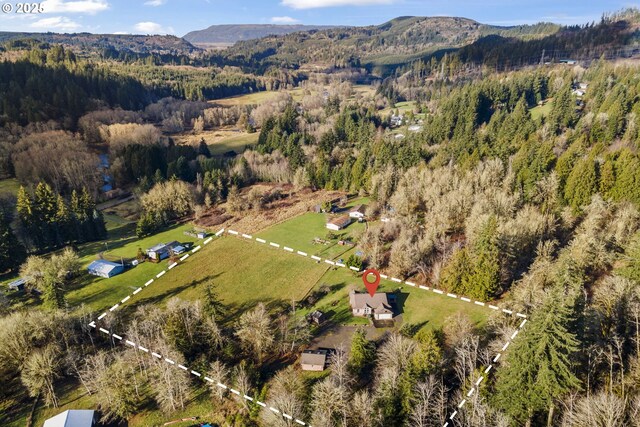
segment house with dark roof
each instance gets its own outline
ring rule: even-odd
[[[349,295],[349,302],[354,316],[363,317],[371,316],[376,320],[386,320],[393,319],[393,310],[387,293],[376,293],[372,296],[368,293],[359,293],[352,290]]]
[[[326,365],[328,352],[326,350],[321,349],[317,350],[307,350],[303,351],[300,361],[302,370],[309,371],[323,371]]]

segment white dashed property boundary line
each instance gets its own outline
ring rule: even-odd
[[[117,334],[110,332],[104,328],[96,326],[96,321],[90,321],[89,326],[121,342],[123,342],[135,349],[147,353],[160,360],[163,359],[161,355],[131,341]],[[109,313],[115,311],[120,305],[125,303],[144,288],[152,284],[156,280],[152,278],[144,284],[144,286],[138,288],[131,294],[122,299],[120,303],[113,306],[109,309]],[[187,367],[181,364],[176,364],[172,359],[164,358],[164,362],[176,366],[192,375],[202,379],[202,375],[198,372]],[[175,262],[170,265],[164,270],[157,274],[155,278],[159,278],[175,267],[181,262],[185,261],[190,255],[187,253],[181,257],[179,262]],[[290,420],[295,420],[296,424],[312,427],[303,421],[283,412],[270,408],[276,413]],[[244,394],[245,399],[258,404],[266,408],[266,404]],[[96,319],[99,321],[106,317],[108,313],[104,312]],[[203,245],[206,245],[212,241],[213,237],[210,237],[203,241]],[[215,233],[215,237],[223,234],[225,230],[224,228]],[[190,251],[194,253],[201,249],[200,244]],[[203,380],[213,384],[213,380],[205,376]],[[224,389],[228,388],[225,384],[217,383],[218,386]],[[252,235],[242,234],[245,239],[251,239]],[[239,396],[239,392],[231,388],[228,389]],[[240,233],[235,232],[236,235]]]
[[[485,368],[483,372],[474,383],[474,386],[466,393],[466,397],[461,400],[457,406],[457,409],[462,409],[467,402],[467,398],[470,398],[474,393],[478,391],[480,383],[487,377],[489,373],[494,367],[504,352],[509,346],[513,340],[527,323],[527,319],[525,317],[522,321],[512,335],[508,337],[505,343],[501,349],[492,360],[490,364]],[[449,427],[458,413],[456,409],[449,417],[447,421],[443,425],[443,427]]]
[[[404,281],[395,277],[390,277],[384,274],[380,274],[381,278],[396,283],[403,283],[409,286],[423,290],[430,291],[437,294],[468,303],[488,308],[495,311],[501,312],[510,316],[514,316],[514,311],[506,309],[490,304],[463,296],[443,291],[443,290],[423,285],[416,285],[416,283],[409,281]],[[491,364],[484,370],[483,374],[476,380],[475,385],[466,395],[470,397],[493,368],[502,354],[524,326],[527,321],[527,315],[516,311],[515,316],[523,319],[519,326],[516,330],[506,342],[500,352],[494,357]],[[324,261],[324,263],[334,266],[346,268],[345,264],[334,261],[330,259],[324,259],[312,254],[310,258],[318,262]],[[457,409],[449,416],[449,420],[442,427],[448,427],[458,413],[458,410],[463,408],[467,401],[466,397],[457,405]],[[269,242],[269,245],[275,248],[281,248],[280,243]],[[240,235],[240,233],[234,230],[226,230],[230,235]],[[282,248],[288,252],[293,253],[295,249],[285,246]],[[259,243],[267,243],[265,239],[255,238]],[[296,251],[297,254],[307,256],[306,252]],[[359,273],[360,269],[353,267],[348,268]],[[243,237],[251,239],[246,234],[242,234]]]
[[[289,253],[297,254],[301,256],[308,257],[316,261],[323,262],[332,266],[344,268],[348,268],[354,271],[359,272],[363,270],[353,267],[348,267],[344,263],[338,262],[328,258],[322,258],[316,255],[309,255],[305,252],[300,251],[273,241],[268,241],[261,238],[255,237],[230,229],[225,231],[231,235],[240,236],[247,240],[254,240],[260,243],[265,244],[277,249],[281,249]],[[468,303],[472,303],[481,306],[487,306],[491,309],[497,311],[501,311],[506,314],[511,315],[515,314],[519,318],[528,318],[524,313],[515,313],[511,310],[503,309],[494,305],[488,305],[483,302],[471,299],[467,297],[445,292],[439,289],[421,285],[416,285],[416,283],[409,281],[404,281],[398,278],[388,276],[384,274],[380,274],[381,278],[387,280],[397,283],[401,283],[424,290],[428,290],[438,294],[442,295]]]
[[[145,288],[152,284],[155,280],[163,276],[170,270],[179,265],[179,263],[183,262],[191,255],[187,252],[176,262],[171,263],[168,267],[155,275],[155,277],[150,279],[142,286],[137,288],[129,295],[123,298],[120,303],[116,304],[109,309],[98,316],[97,318],[98,322],[108,315],[108,312],[113,312],[128,301],[135,296]],[[212,241],[213,235],[204,240],[202,244],[206,245]],[[215,236],[221,236],[225,230],[224,228],[215,233]],[[198,251],[202,247],[199,245],[192,250],[192,254]],[[95,327],[95,320],[89,323],[90,326]]]
[[[468,392],[467,397],[472,395],[488,373],[492,370],[493,366],[498,360],[527,321],[527,315],[517,312],[516,316],[524,319],[518,328],[507,341],[500,352],[494,358],[492,363],[485,369],[484,374],[476,381],[475,386]],[[446,296],[455,299],[481,306],[487,306],[492,310],[501,312],[510,315],[514,314],[513,310],[501,309],[494,305],[488,304],[465,297],[450,293],[446,293]],[[422,290],[431,291],[441,295],[445,295],[444,291],[415,283],[388,276],[384,274],[380,274],[381,278],[397,283],[403,283],[409,286],[416,287]],[[215,236],[220,236],[226,231],[231,235],[240,236],[247,240],[255,240],[260,243],[267,244],[266,240],[243,233],[234,230],[225,230],[224,228],[215,233]],[[306,257],[308,254],[274,242],[269,242],[269,246],[276,248],[282,248],[284,251]],[[324,262],[330,265],[343,268],[348,268],[353,271],[360,272],[361,270],[353,266],[349,267],[342,263],[334,261],[330,259],[324,259]],[[108,310],[111,312],[115,310],[122,304],[128,301],[132,295],[137,295],[143,288],[138,288],[130,295],[124,298],[120,304],[116,304]],[[178,262],[172,264],[166,269],[157,274],[155,278],[160,278],[169,270],[177,266]],[[449,421],[452,421],[459,412],[456,409],[450,416],[448,421],[442,427],[449,427]],[[323,261],[323,258],[311,254],[310,258],[318,262]],[[463,399],[457,406],[459,410],[466,404],[467,400]],[[212,237],[208,237],[202,244],[206,245],[212,241]],[[190,251],[194,253],[201,249],[200,244]],[[143,286],[146,287],[153,283],[155,279],[152,278]],[[181,262],[188,258],[190,254],[186,254],[180,258]],[[98,318],[99,321],[106,316],[108,312],[104,312]],[[119,335],[111,334],[110,335],[119,340],[123,340]],[[92,328],[96,328],[95,320],[89,323]],[[135,344],[126,339],[126,343],[136,348]],[[294,420],[301,425],[308,425],[298,419]],[[102,332],[109,334],[103,327],[98,329]],[[186,372],[188,369],[182,365],[178,366]],[[174,362],[165,358],[165,362],[174,364]],[[148,350],[142,347],[138,348],[143,351],[148,352]],[[266,407],[262,402],[256,401],[261,406]],[[155,357],[161,358],[161,356],[152,352]],[[273,408],[268,408],[277,413],[281,413]],[[287,418],[291,419],[286,414],[282,413]],[[195,375],[195,371],[190,371]]]
[[[133,342],[128,340],[124,340],[121,336],[111,332],[103,328],[99,328],[99,331],[108,336],[120,342],[124,342],[137,350],[142,351],[166,363],[176,366],[186,372],[202,380],[212,384],[215,384],[222,389],[231,391],[234,394],[246,400],[257,404],[266,409],[267,404],[243,393],[224,384],[217,382],[207,376],[203,376],[200,372],[193,370],[186,366],[181,364],[177,364],[172,359],[165,358],[161,355]],[[298,424],[304,426],[312,427],[305,422],[275,408],[269,406],[269,409],[275,413],[280,415],[289,420],[293,420]]]

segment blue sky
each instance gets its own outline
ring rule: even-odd
[[[0,0],[0,5],[9,8],[10,4],[15,12],[7,13],[0,12],[0,31],[34,31],[115,33],[170,34],[181,36],[192,30],[201,29],[213,24],[252,23],[362,25],[379,24],[398,16],[460,16],[491,24],[510,25],[550,21],[565,24],[580,24],[599,20],[603,12],[609,12],[632,6],[640,6],[638,2],[611,0],[435,0],[205,0],[45,0],[40,2],[45,13],[37,14],[15,14],[16,3],[23,0]]]

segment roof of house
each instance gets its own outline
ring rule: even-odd
[[[320,318],[325,315],[324,314],[323,312],[319,310],[314,310],[316,311],[312,312],[310,316],[315,319],[318,318]]]
[[[102,273],[108,273],[117,267],[122,267],[121,264],[102,259],[93,261],[88,267],[88,270],[94,271]]]
[[[366,205],[362,204],[360,204],[355,206],[348,212],[353,213],[358,212],[362,214],[364,214],[366,209]]]
[[[90,427],[93,425],[94,411],[92,410],[67,410],[45,421],[43,427]]]
[[[349,295],[349,300],[351,308],[360,310],[366,307],[371,308],[375,314],[391,313],[393,312],[390,306],[387,293],[376,293],[372,296],[367,293],[358,293],[352,290]]]
[[[342,215],[344,216],[335,217],[326,223],[331,224],[339,226],[345,226],[343,225],[348,224],[351,222],[351,218],[347,215]]]
[[[326,361],[327,355],[327,350],[306,350],[302,352],[301,360],[301,364],[308,365],[324,365]]]
[[[13,281],[9,283],[8,284],[9,288],[21,286],[26,284],[27,280],[26,278],[20,278],[18,279]]]
[[[168,250],[176,246],[180,245],[180,243],[176,241],[171,241],[173,242],[165,243],[160,243],[147,250],[147,251],[152,252],[156,252],[164,249]]]

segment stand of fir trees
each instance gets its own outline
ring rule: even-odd
[[[96,207],[95,201],[86,189],[81,192],[73,191],[68,199],[60,194],[56,194],[48,184],[40,182],[32,193],[24,187],[19,188],[16,205],[17,215],[23,231],[22,236],[29,248],[36,252],[40,252],[57,248],[70,244],[74,244],[103,239],[107,236],[104,220],[102,214]]]

